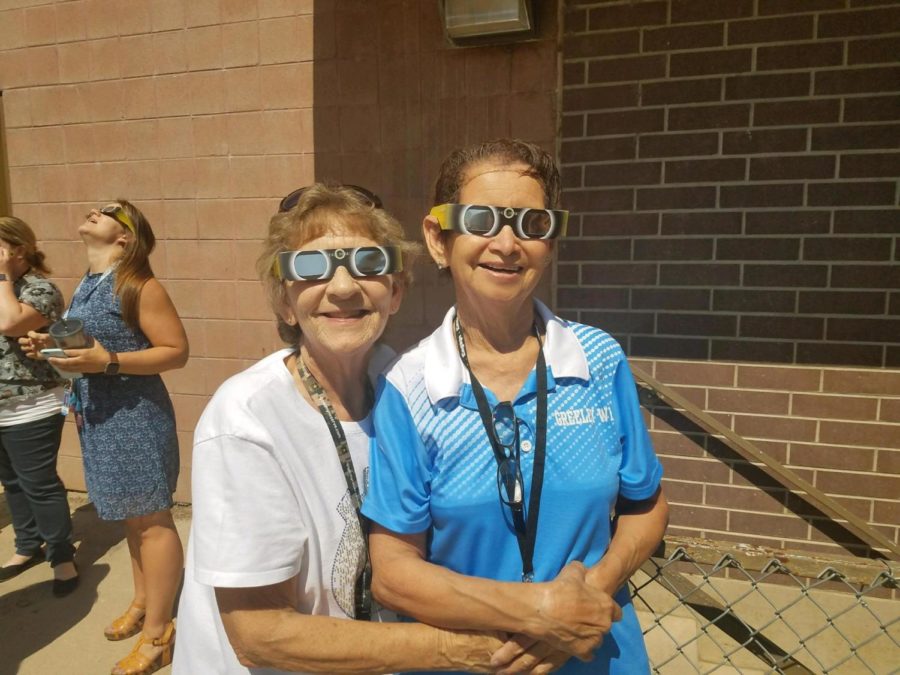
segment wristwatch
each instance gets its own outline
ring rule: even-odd
[[[120,365],[117,353],[114,352],[110,352],[109,355],[110,360],[106,365],[103,371],[104,375],[116,375],[119,373]]]

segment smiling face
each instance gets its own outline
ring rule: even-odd
[[[360,278],[353,278],[345,267],[338,267],[330,280],[316,281],[284,281],[287,301],[281,312],[282,319],[290,325],[298,325],[302,332],[302,341],[308,350],[316,352],[319,359],[331,357],[336,358],[368,353],[385,329],[389,317],[399,309],[404,287],[390,275]],[[368,237],[346,231],[338,230],[298,245],[296,250],[304,251],[322,249],[351,248],[380,244]]]
[[[505,226],[494,238],[467,234],[441,233],[437,221],[430,216],[423,223],[425,239],[432,257],[441,266],[449,268],[454,282],[458,304],[462,306],[481,307],[495,303],[500,308],[518,308],[530,300],[552,255],[552,240],[523,240],[516,238],[511,227]],[[467,170],[458,198],[459,203],[499,206],[545,208],[544,191],[539,182],[523,173],[530,169],[525,164],[488,163],[475,164]]]

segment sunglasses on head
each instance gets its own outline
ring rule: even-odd
[[[375,194],[367,189],[360,186],[349,184],[339,186],[348,189],[355,193],[375,209],[379,209],[383,208],[381,199]],[[285,212],[289,211],[296,206],[303,194],[310,189],[310,185],[293,191],[282,199],[279,205],[279,212]]]
[[[363,246],[352,248],[323,249],[302,251],[286,251],[278,254],[275,264],[275,275],[284,280],[314,281],[327,280],[333,277],[338,267],[344,267],[354,277],[372,277],[395,273],[403,270],[402,253],[397,246]]]
[[[130,230],[134,234],[137,232],[133,221],[124,209],[118,205],[108,205],[99,209],[99,213],[112,218]]]
[[[510,225],[518,239],[553,239],[565,235],[569,212],[565,210],[539,209],[468,204],[442,204],[432,208],[429,214],[437,219],[442,230],[448,230],[463,234],[471,234],[486,237],[496,236],[504,226]]]

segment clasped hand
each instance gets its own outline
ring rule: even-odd
[[[610,595],[589,585],[585,579],[586,569],[581,562],[573,562],[566,566],[554,581],[544,584],[541,604],[538,609],[539,625],[512,637],[491,657],[500,674],[523,673],[548,673],[557,669],[573,656],[588,662],[614,623],[622,618],[621,608]]]
[[[103,372],[110,360],[110,352],[95,338],[89,348],[65,349],[66,358],[51,358],[45,359],[40,353],[41,349],[55,347],[55,343],[47,333],[39,333],[31,330],[26,336],[19,338],[18,342],[26,356],[33,359],[46,360],[60,371],[82,373],[99,373]]]

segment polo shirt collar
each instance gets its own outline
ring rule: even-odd
[[[440,326],[433,334],[426,347],[424,371],[425,386],[430,401],[433,405],[445,398],[462,397],[465,405],[472,398],[469,375],[458,354],[453,323],[456,311],[454,306],[446,314]],[[546,327],[543,349],[548,368],[548,388],[553,389],[555,385],[555,378],[570,377],[587,381],[590,377],[587,358],[581,345],[567,321],[556,316],[540,301],[534,300],[536,310]]]

